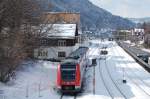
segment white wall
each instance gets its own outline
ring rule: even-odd
[[[66,56],[67,56],[72,52],[76,50],[79,46],[78,43],[76,46],[68,47],[47,47],[39,48],[34,50],[34,57],[40,59],[48,59],[53,58],[58,59],[58,52],[62,51],[66,52]],[[43,53],[46,53],[41,56],[38,56],[39,51]]]

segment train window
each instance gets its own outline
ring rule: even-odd
[[[75,80],[76,66],[77,65],[69,65],[65,64],[67,65],[63,64],[65,65],[61,65],[61,72],[62,78],[64,81],[68,81]]]
[[[65,64],[61,65],[61,68],[64,69],[75,69],[76,67],[76,65],[74,64]]]
[[[62,79],[66,81],[75,80],[75,70],[68,70],[70,71],[66,70],[62,70]]]

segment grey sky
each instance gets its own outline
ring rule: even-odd
[[[145,17],[150,17],[150,0],[88,0],[100,7],[107,10],[112,13],[112,14],[117,15],[124,17],[136,18]]]

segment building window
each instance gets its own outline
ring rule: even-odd
[[[48,51],[44,51],[40,50],[39,52],[38,50],[38,56],[48,56]]]
[[[41,41],[41,45],[48,45],[48,43],[47,39],[42,39]]]
[[[58,46],[66,46],[66,40],[58,40]]]
[[[66,53],[64,52],[58,52],[58,57],[66,57]]]

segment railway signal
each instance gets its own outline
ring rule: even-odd
[[[125,71],[123,66],[123,72],[122,70],[123,74],[123,81],[122,79],[123,83],[127,83],[126,79],[125,78]]]

